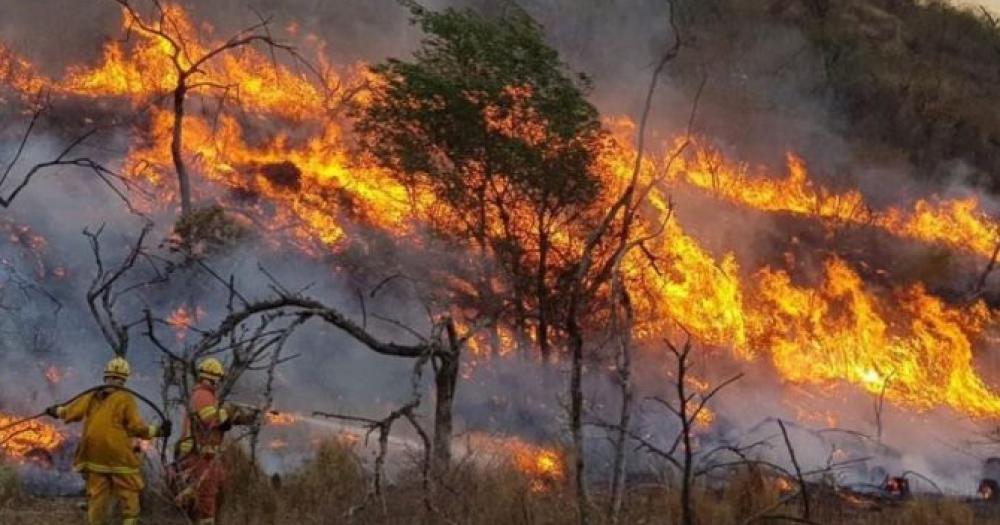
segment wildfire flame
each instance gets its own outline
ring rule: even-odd
[[[32,452],[39,451],[51,452],[64,442],[64,437],[55,427],[36,420],[32,420],[0,431],[0,451],[10,457],[17,459],[26,459]],[[17,422],[21,417],[0,412],[0,429]]]
[[[473,433],[468,438],[470,450],[504,461],[509,461],[512,466],[529,480],[530,489],[534,492],[546,491],[564,482],[566,477],[566,463],[563,454],[556,449],[544,447],[536,444],[529,443],[517,437],[509,436],[502,437],[483,434]]]
[[[205,312],[200,306],[192,308],[183,305],[173,310],[167,317],[166,322],[175,330],[175,335],[178,340],[183,340],[192,326],[205,316]]]
[[[700,144],[690,150],[695,153],[681,159],[672,166],[671,178],[710,192],[718,197],[762,211],[784,212],[852,224],[872,226],[901,237],[942,245],[989,257],[1000,240],[1000,225],[983,211],[975,198],[930,201],[921,199],[915,202],[911,210],[892,208],[876,211],[871,208],[859,191],[851,190],[838,193],[818,185],[810,179],[806,163],[794,153],[787,154],[787,176],[783,178],[774,177],[762,170],[754,171],[746,164],[728,161],[716,150]]]
[[[649,341],[664,331],[664,319],[674,320],[704,345],[730,348],[740,360],[768,360],[787,383],[823,385],[845,382],[918,411],[944,405],[977,418],[1000,415],[1000,399],[973,368],[973,347],[978,337],[994,322],[994,315],[982,302],[962,307],[948,304],[919,285],[890,290],[868,286],[846,260],[829,258],[817,283],[797,283],[788,272],[771,267],[743,270],[733,253],[713,256],[672,217],[644,247],[648,253],[632,250],[622,265],[628,285],[634,289],[637,341]],[[198,82],[208,86],[237,86],[240,96],[220,99],[241,111],[189,112],[183,124],[184,154],[193,172],[228,192],[222,203],[253,218],[263,231],[289,232],[297,245],[311,255],[339,249],[351,238],[347,224],[363,224],[417,243],[412,233],[428,210],[441,208],[428,191],[404,187],[397,179],[352,152],[339,118],[332,86],[358,86],[371,79],[357,66],[333,68],[317,39],[313,41],[322,71],[321,80],[276,62],[266,53],[250,47],[222,54],[202,67]],[[989,256],[998,241],[997,223],[984,214],[978,200],[920,200],[907,209],[872,210],[858,190],[835,192],[811,182],[804,160],[789,153],[786,178],[779,178],[727,158],[698,139],[668,166],[667,180],[699,188],[719,198],[760,211],[790,213],[825,221],[878,227],[894,235]],[[0,46],[0,82],[25,96],[44,89],[60,96],[119,101],[139,109],[171,92],[177,83],[173,43],[138,28],[124,11],[123,28],[135,38],[108,41],[99,64],[73,66],[59,81],[40,77],[29,62]],[[173,109],[153,104],[143,140],[132,143],[125,162],[134,181],[155,187],[167,202],[176,202],[169,139],[173,124]],[[209,29],[194,23],[178,5],[164,4],[171,23],[161,28],[190,46],[180,57],[181,65],[221,43]],[[624,140],[610,140],[600,153],[598,171],[612,195],[630,179],[635,153]],[[669,212],[666,184],[655,184],[647,197],[649,224],[636,226],[639,235],[649,234]],[[492,114],[483,114],[497,130],[524,135],[530,143],[534,129],[513,123],[532,116]],[[561,461],[534,450],[535,469],[562,478]],[[553,240],[561,248],[579,247],[585,233],[566,230]],[[641,181],[651,184],[663,163],[652,157],[641,162]],[[169,320],[176,328],[186,327],[197,314],[180,308]],[[263,139],[253,126],[261,121],[282,130]],[[513,337],[500,329],[498,354],[511,349]],[[510,87],[513,97],[531,97],[530,88]],[[510,215],[530,222],[530,214],[510,209]],[[476,338],[473,349],[492,343]]]
[[[777,491],[782,494],[786,494],[792,492],[795,488],[792,482],[788,479],[782,476],[778,476],[774,478],[774,486]]]

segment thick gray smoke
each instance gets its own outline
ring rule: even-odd
[[[780,169],[787,151],[797,151],[811,163],[824,183],[859,188],[877,204],[904,202],[929,191],[909,179],[907,165],[898,159],[869,161],[865,147],[853,142],[818,84],[817,60],[803,35],[788,27],[741,28],[739,18],[722,18],[717,31],[686,34],[689,46],[669,69],[657,94],[650,132],[656,145],[685,129],[697,86],[704,77],[706,86],[695,120],[695,131],[717,138],[727,154]],[[118,260],[142,224],[115,195],[85,174],[64,172],[38,179],[10,209],[0,211],[0,224],[25,225],[47,240],[41,256],[9,232],[0,239],[2,306],[10,307],[0,325],[0,410],[31,412],[93,383],[109,352],[90,316],[83,296],[95,265],[82,229],[106,226],[103,238],[108,258]],[[872,397],[854,391],[832,397],[789,395],[765,364],[736,362],[717,352],[701,362],[705,376],[717,380],[736,370],[750,369],[748,377],[718,397],[716,425],[707,442],[745,442],[775,433],[772,417],[801,422],[792,434],[810,466],[822,465],[833,454],[874,455],[873,463],[895,473],[910,469],[933,475],[953,491],[969,491],[978,460],[958,450],[976,428],[957,430],[954,413],[914,414],[888,406],[881,440],[892,452],[841,434],[820,435],[805,429],[833,426],[874,434]],[[665,1],[529,0],[521,4],[546,27],[550,40],[573,68],[594,78],[594,101],[607,114],[637,118],[653,64],[671,39]],[[409,362],[377,356],[329,326],[314,323],[293,336],[288,353],[300,356],[283,367],[278,382],[276,407],[296,411],[326,410],[378,417],[408,395]],[[300,34],[313,33],[326,41],[329,54],[342,64],[407,56],[421,37],[408,23],[406,11],[392,0],[226,0],[182,3],[221,34],[256,22],[252,9],[272,17],[276,28],[296,23]],[[513,433],[544,442],[563,437],[564,373],[511,358],[474,371],[458,388],[459,429]],[[113,1],[48,0],[35,2],[0,0],[0,40],[30,58],[46,73],[58,75],[69,65],[96,60],[106,39],[120,38],[118,9]],[[357,295],[383,276],[361,279],[336,270],[334,262],[310,258],[251,240],[211,263],[221,275],[235,274],[239,288],[249,297],[267,296],[269,281],[257,268],[263,265],[290,289],[302,289],[357,319],[363,314]],[[740,212],[695,195],[679,195],[678,213],[684,224],[716,254],[734,250],[749,272],[784,255],[774,246],[790,237],[784,220]],[[183,286],[170,285],[147,295],[148,304],[128,303],[132,316],[147,307],[162,312],[190,303],[206,308],[205,327],[222,315],[226,291],[204,276],[182,276],[191,280]],[[364,310],[386,314],[426,331],[430,325],[412,291],[402,284],[368,301]],[[131,358],[139,371],[135,385],[158,398],[158,353],[136,332]],[[613,378],[595,372],[589,379],[595,414],[613,419],[617,404]],[[641,395],[667,395],[662,356],[654,349],[643,356],[645,373],[641,378]],[[40,134],[33,140],[19,167],[50,159],[65,141],[59,136]],[[124,149],[126,137],[114,136],[92,154],[113,163]],[[472,6],[488,12],[504,8],[499,2],[471,0],[462,2],[427,2],[428,7]],[[19,123],[0,136],[0,156],[7,159],[17,147]],[[665,414],[642,417],[643,424],[666,435],[676,428]],[[45,381],[46,364],[59,364],[68,377],[57,385]],[[375,329],[387,338],[405,341],[409,335],[384,323]],[[169,218],[159,216],[153,244],[169,236]],[[780,463],[788,463],[781,447],[760,452]],[[443,255],[416,264],[455,263]],[[634,471],[644,470],[650,459],[635,458]],[[869,480],[873,472],[853,472],[853,480]],[[944,190],[959,195],[970,191],[958,185]],[[604,435],[595,430],[593,442],[598,449]],[[431,413],[429,395],[422,412]]]

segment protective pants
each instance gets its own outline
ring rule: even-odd
[[[207,456],[193,456],[182,461],[181,467],[184,473],[184,479],[189,484],[184,491],[191,491],[191,509],[197,525],[211,525],[215,523],[218,496],[225,476],[219,457],[205,455]]]
[[[140,493],[143,487],[143,482],[141,476],[137,474],[108,474],[86,473],[86,490],[88,498],[88,521],[90,525],[107,525],[111,506],[114,499],[118,501],[124,525],[137,525],[140,512]]]

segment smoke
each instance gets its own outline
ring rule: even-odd
[[[688,46],[669,68],[656,95],[651,131],[654,147],[685,129],[701,80],[706,84],[695,117],[695,132],[715,138],[729,156],[781,170],[786,152],[795,150],[808,160],[821,181],[834,187],[857,187],[876,205],[899,204],[936,190],[950,196],[975,192],[960,183],[942,189],[915,182],[904,159],[855,140],[821,86],[820,59],[802,34],[786,25],[748,26],[739,16],[721,17],[711,32],[696,24],[706,13],[692,12],[689,27],[682,26]],[[14,373],[0,373],[0,409],[32,411],[92,384],[109,352],[90,315],[83,295],[94,273],[94,261],[82,229],[104,226],[104,247],[110,261],[121,257],[143,223],[113,194],[87,174],[65,171],[38,179],[6,214],[12,224],[27,225],[47,242],[41,253],[7,237],[0,247],[6,265],[0,273],[11,284],[19,276],[42,285],[18,290],[16,309],[1,324],[17,337],[4,339],[0,366]],[[808,392],[784,385],[764,361],[744,363],[711,348],[703,354],[698,373],[717,381],[742,369],[750,375],[721,394],[713,405],[718,420],[707,443],[745,442],[776,432],[771,417],[798,422],[791,436],[806,465],[821,466],[838,450],[855,457],[874,456],[868,471],[852,470],[852,481],[874,482],[876,465],[893,474],[909,469],[930,474],[952,491],[968,492],[979,459],[958,450],[978,429],[944,410],[921,414],[887,405],[880,444],[841,433],[820,435],[806,429],[833,426],[875,435],[872,397],[841,385],[833,391]],[[593,100],[606,115],[638,115],[654,63],[671,41],[665,2],[637,0],[612,8],[604,1],[532,0],[521,4],[546,27],[549,38],[573,70],[588,73],[594,80]],[[282,367],[277,386],[277,408],[305,412],[324,410],[378,417],[409,396],[409,361],[376,355],[331,327],[315,322],[293,335],[286,354],[299,356]],[[265,0],[247,1],[185,2],[196,20],[210,21],[221,35],[257,22],[254,11],[273,17],[273,26],[285,32],[294,22],[296,35],[314,34],[326,43],[327,52],[342,64],[408,56],[420,39],[403,8],[391,0]],[[264,266],[288,289],[301,289],[357,320],[372,312],[386,313],[424,333],[431,328],[417,292],[398,282],[372,298],[367,293],[385,275],[359,276],[340,269],[337,261],[300,256],[253,238],[211,261],[219,275],[236,275],[238,288],[249,297],[267,296],[271,281],[257,269]],[[460,429],[515,434],[547,443],[562,437],[564,370],[508,358],[478,369],[467,362],[469,379],[459,385],[457,411]],[[81,4],[68,0],[37,2],[0,0],[0,40],[24,53],[46,73],[59,74],[69,65],[95,61],[105,39],[121,38],[117,7],[110,1]],[[716,256],[735,251],[747,275],[763,265],[780,265],[796,232],[823,236],[816,226],[792,225],[787,218],[750,213],[691,192],[676,192],[679,218]],[[209,327],[224,314],[225,290],[207,276],[189,274],[183,286],[164,286],[123,307],[133,315],[145,308],[167,311],[182,305],[198,305],[207,311],[200,323]],[[403,248],[392,249],[373,242],[372,260],[395,260],[381,266],[461,265],[463,256],[425,249],[416,260]],[[141,392],[158,395],[160,355],[141,337],[134,337],[131,357],[138,371],[135,383]],[[662,349],[643,349],[639,397],[669,394]],[[587,380],[595,414],[612,420],[617,406],[614,378],[594,371]],[[34,138],[19,167],[53,158],[66,142],[55,129]],[[127,137],[113,136],[88,153],[114,164],[124,150]],[[666,414],[644,416],[640,424],[666,437],[678,430]],[[58,364],[68,370],[66,382],[55,385],[45,382],[39,362]],[[504,7],[483,1],[426,3],[430,7],[461,6],[495,11]],[[388,339],[407,341],[411,335],[370,319],[374,329]],[[153,243],[169,238],[171,219],[158,216]],[[5,155],[17,148],[17,130],[10,130],[0,146]],[[780,464],[789,464],[783,448],[775,447],[760,453]],[[604,433],[591,432],[591,441],[599,452]],[[639,472],[649,460],[642,455],[633,467]],[[946,278],[969,268],[959,264]],[[430,414],[430,399],[426,399],[422,412]],[[41,31],[36,20],[49,21]]]

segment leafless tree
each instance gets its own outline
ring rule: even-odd
[[[84,235],[88,238],[94,258],[96,269],[95,275],[87,291],[86,298],[92,315],[99,327],[103,336],[111,349],[116,355],[125,356],[128,352],[131,330],[143,322],[142,317],[131,320],[122,320],[122,312],[118,311],[119,300],[138,289],[164,282],[168,278],[153,265],[153,277],[128,284],[126,279],[143,256],[146,238],[152,228],[152,223],[146,222],[125,257],[115,266],[107,266],[103,258],[100,240],[104,229],[103,225],[95,231],[84,230]]]
[[[996,268],[997,260],[1000,253],[1000,241],[998,241],[995,246],[989,261],[970,291],[965,302],[972,303],[979,300],[986,292],[988,278],[989,278]]]
[[[623,259],[629,251],[641,245],[650,238],[635,239],[632,234],[634,222],[638,220],[639,211],[646,198],[660,180],[656,177],[645,183],[640,179],[645,148],[645,133],[659,79],[666,66],[678,55],[682,43],[679,29],[676,23],[674,1],[668,0],[671,44],[658,61],[652,73],[637,134],[636,155],[630,180],[620,195],[585,240],[571,276],[564,328],[567,336],[571,359],[571,374],[569,387],[570,407],[570,428],[574,460],[574,481],[576,492],[579,523],[585,525],[590,522],[590,503],[586,483],[583,434],[584,408],[582,377],[585,341],[580,323],[582,315],[598,295],[598,290],[613,278]],[[628,372],[623,376],[623,417],[628,418],[631,401],[628,393]],[[613,486],[619,492],[623,486],[624,465],[616,462]],[[614,522],[620,508],[620,494],[613,494],[609,514]],[[667,167],[683,152],[687,145],[687,140],[671,154]],[[608,238],[616,239],[609,250],[600,250]],[[660,229],[653,227],[655,237],[662,232],[662,223]],[[623,359],[619,362],[626,365],[629,361]],[[623,452],[619,461],[625,461]],[[663,220],[669,220],[669,212]]]
[[[315,299],[275,285],[274,296],[256,301],[248,301],[231,286],[230,291],[231,305],[227,314],[211,329],[188,328],[196,332],[196,340],[182,349],[171,348],[157,335],[156,328],[170,323],[147,312],[146,318],[147,336],[172,364],[185,371],[182,378],[172,378],[181,393],[190,391],[190,382],[195,375],[195,363],[203,357],[224,354],[233,362],[220,390],[220,396],[225,397],[244,372],[252,370],[270,370],[288,358],[276,355],[293,330],[314,319],[330,324],[374,352],[391,357],[428,360],[434,368],[436,389],[433,449],[435,462],[445,466],[450,459],[452,424],[452,408],[457,384],[461,350],[474,332],[459,335],[450,318],[446,317],[436,321],[427,335],[397,323],[397,328],[403,328],[417,341],[407,345],[381,339],[337,310]]]
[[[390,412],[385,418],[377,419],[318,411],[312,415],[362,424],[367,427],[366,442],[373,432],[377,431],[378,451],[376,455],[371,486],[364,499],[360,504],[349,509],[347,517],[350,521],[373,501],[379,501],[384,519],[389,515],[383,489],[384,469],[389,449],[389,439],[394,424],[400,419],[405,419],[420,437],[424,452],[421,462],[421,470],[423,479],[425,508],[430,512],[438,513],[432,499],[432,486],[431,475],[433,459],[432,454],[433,445],[423,428],[418,422],[414,411],[420,406],[422,397],[421,380],[424,368],[430,357],[429,352],[415,360],[411,377],[411,395],[409,400],[400,407]]]
[[[122,200],[130,211],[138,214],[125,192],[128,187],[128,180],[88,156],[77,156],[76,151],[98,132],[97,128],[91,129],[74,139],[53,158],[28,167],[10,189],[4,191],[4,187],[12,177],[16,178],[20,168],[19,164],[36,128],[41,118],[49,109],[47,102],[37,105],[27,126],[22,134],[16,149],[0,175],[0,207],[9,208],[20,194],[26,189],[36,176],[61,168],[82,168],[91,172],[117,196]]]
[[[706,411],[708,403],[724,388],[740,379],[743,374],[738,374],[720,383],[704,394],[688,392],[689,374],[691,367],[690,359],[693,346],[690,335],[680,349],[668,339],[664,342],[676,359],[676,371],[673,383],[676,399],[670,400],[660,397],[654,397],[650,399],[668,410],[680,423],[680,431],[665,455],[672,457],[680,445],[681,459],[672,461],[681,473],[681,525],[693,525],[695,520],[692,496],[692,491],[695,475],[695,447],[693,441],[696,426],[699,417]]]
[[[616,270],[612,283],[612,328],[616,334],[619,350],[616,362],[617,377],[621,391],[621,401],[618,424],[619,429],[614,439],[614,453],[611,489],[611,500],[609,510],[609,520],[613,523],[618,523],[623,502],[626,468],[627,464],[626,451],[628,438],[627,431],[631,426],[632,407],[634,395],[632,381],[632,331],[634,324],[634,313],[628,292],[625,287],[621,270]]]
[[[863,458],[835,462],[831,459],[823,466],[810,470],[802,470],[783,421],[773,420],[778,427],[793,467],[789,470],[775,463],[759,458],[757,452],[771,447],[773,436],[745,444],[724,443],[701,451],[695,445],[699,417],[706,411],[711,400],[724,389],[740,379],[743,374],[737,374],[701,392],[691,392],[688,386],[690,377],[692,344],[689,337],[680,348],[669,341],[665,342],[675,360],[676,367],[671,383],[674,395],[648,397],[646,401],[665,409],[679,427],[676,435],[666,440],[630,429],[626,431],[629,439],[637,444],[637,449],[663,461],[677,474],[680,489],[679,500],[681,508],[680,524],[687,525],[697,523],[693,502],[694,490],[698,480],[718,472],[727,472],[742,468],[762,469],[774,475],[796,483],[799,489],[780,498],[777,502],[747,517],[742,521],[743,525],[764,521],[784,521],[811,524],[808,478],[826,479],[833,472],[867,460]],[[779,509],[796,500],[802,500],[802,512],[799,516],[776,513]],[[622,431],[617,424],[596,421],[589,424],[615,432]]]
[[[894,372],[888,375],[884,380],[881,386],[879,393],[874,402],[874,413],[876,429],[876,442],[881,446],[884,427],[883,412],[884,414],[885,400],[886,394],[894,374]]]
[[[983,20],[987,23],[993,28],[997,28],[1000,23],[995,15],[992,14],[989,9],[982,5],[980,5],[979,8]]]
[[[294,47],[273,38],[269,28],[270,19],[260,17],[258,22],[235,33],[225,41],[195,56],[192,47],[180,31],[178,23],[159,0],[150,0],[155,8],[155,21],[146,19],[136,9],[131,0],[115,0],[129,15],[129,27],[161,40],[169,46],[170,58],[177,77],[172,93],[173,107],[173,119],[171,145],[171,154],[178,181],[182,216],[192,212],[192,202],[190,178],[184,158],[183,131],[186,97],[193,91],[201,89],[215,89],[228,90],[232,87],[207,78],[206,67],[214,60],[228,53],[248,46],[259,45],[265,46],[272,55],[281,50],[306,67],[322,81],[324,77],[298,53]],[[320,82],[325,89],[326,82]]]

